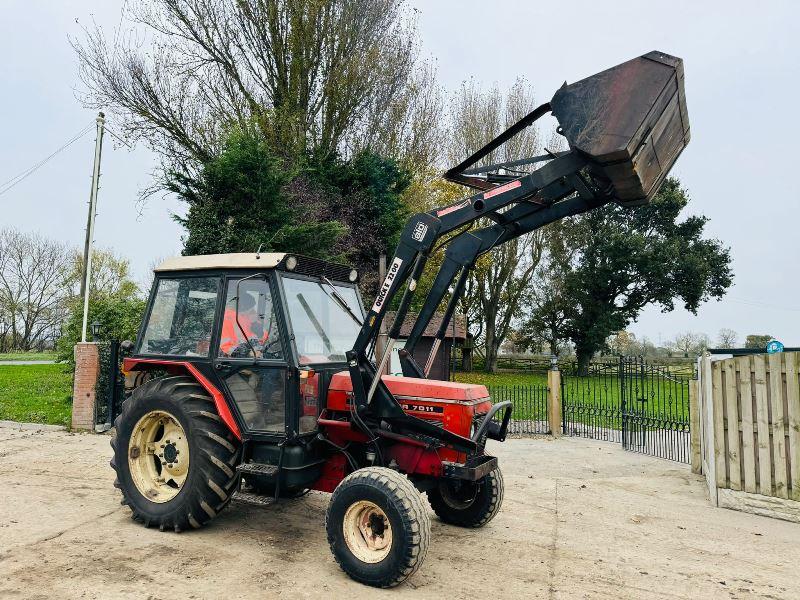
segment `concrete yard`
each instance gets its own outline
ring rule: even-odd
[[[505,503],[499,516],[481,531],[448,527],[434,518],[432,543],[425,564],[408,582],[394,590],[374,590],[352,582],[338,568],[327,547],[323,518],[329,496],[318,493],[265,508],[234,503],[205,529],[178,534],[148,530],[132,521],[111,481],[109,436],[0,427],[0,598],[150,598],[406,598],[800,598],[800,525],[711,507],[706,500],[704,481],[685,466],[624,451],[616,444],[578,439],[516,439],[492,447],[500,458],[506,485]]]

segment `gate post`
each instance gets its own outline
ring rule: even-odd
[[[699,382],[696,378],[689,381],[689,403],[690,429],[691,469],[692,473],[698,474],[702,474],[701,440],[700,429],[700,417],[698,392]]]
[[[98,345],[93,342],[82,342],[75,345],[74,351],[75,363],[74,383],[73,387],[72,430],[95,431],[96,405],[95,389],[99,373],[99,356]]]
[[[548,384],[548,418],[551,435],[555,438],[559,438],[561,434],[562,420],[561,390],[561,375],[558,369],[557,362],[553,360],[551,369],[548,372],[547,378]]]

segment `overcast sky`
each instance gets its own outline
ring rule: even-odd
[[[691,212],[709,216],[708,234],[731,246],[736,282],[724,300],[703,305],[696,317],[680,309],[665,315],[654,308],[646,310],[630,330],[657,343],[689,329],[715,337],[721,327],[733,328],[742,340],[747,333],[768,333],[789,345],[800,346],[800,179],[795,172],[800,125],[796,112],[800,93],[800,46],[796,32],[800,13],[797,2],[721,2],[674,1],[670,3],[566,1],[555,3],[502,0],[416,0],[424,53],[437,61],[441,83],[451,91],[469,77],[505,88],[522,75],[534,86],[539,102],[547,101],[564,80],[571,82],[657,48],[685,60],[686,92],[692,139],[673,170],[692,196]],[[93,19],[111,29],[118,23],[122,0],[87,1],[3,0],[0,30],[0,124],[4,142],[0,148],[0,183],[5,182],[50,154],[95,119],[76,99],[77,65],[66,36],[81,34],[75,19],[85,23]],[[136,277],[143,282],[154,259],[179,253],[181,230],[168,215],[182,208],[172,199],[151,199],[140,216],[136,202],[138,191],[149,183],[156,159],[142,148],[131,151],[109,142],[104,148],[96,242],[130,258]],[[94,137],[90,132],[0,198],[0,225],[33,231],[76,245],[83,244]],[[120,131],[120,125],[110,121],[110,129]]]

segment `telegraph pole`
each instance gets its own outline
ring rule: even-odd
[[[83,298],[83,312],[81,341],[86,343],[86,338],[90,285],[90,279],[92,260],[92,249],[98,192],[99,186],[100,166],[105,118],[103,112],[99,112],[96,119],[97,129],[92,180],[89,205],[83,263],[84,267],[81,285],[81,294]]]

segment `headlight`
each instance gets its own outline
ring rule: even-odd
[[[285,262],[285,266],[287,270],[292,271],[297,267],[298,261],[296,257],[294,256],[288,256]]]
[[[350,282],[355,282],[358,278],[358,273],[356,269],[352,269],[349,274],[348,278]]]

